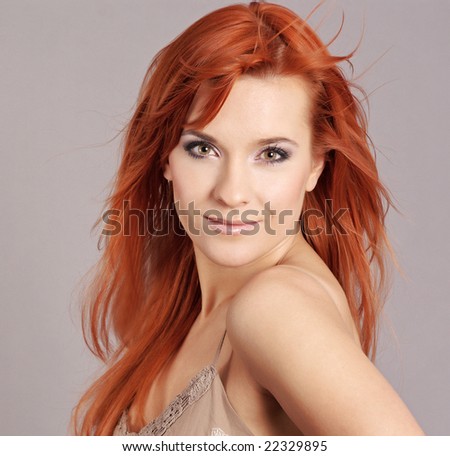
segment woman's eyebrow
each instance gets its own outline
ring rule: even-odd
[[[282,142],[286,142],[294,146],[299,147],[298,143],[291,139],[285,137],[279,136],[275,136],[277,137],[263,138],[258,140],[254,143],[260,147],[268,144],[272,144]],[[184,130],[181,135],[182,136],[190,134],[198,137],[206,141],[218,145],[220,148],[220,145],[216,139],[209,135],[205,133],[194,130]]]

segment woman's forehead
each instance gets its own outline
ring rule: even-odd
[[[227,98],[218,113],[204,129],[220,132],[230,130],[250,129],[266,134],[281,136],[296,133],[299,128],[309,128],[310,110],[310,99],[307,85],[301,78],[293,76],[276,76],[266,77],[242,76],[236,80]],[[212,89],[205,84],[201,86],[194,99],[187,116],[187,124],[192,123],[202,116],[203,111],[207,109],[210,102]]]

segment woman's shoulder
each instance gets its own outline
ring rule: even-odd
[[[322,332],[326,326],[317,324],[322,320],[326,320],[329,324],[333,324],[345,332],[359,345],[358,331],[352,318],[345,294],[337,281],[327,267],[317,262],[309,266],[292,263],[280,264],[269,268],[255,275],[234,297],[229,307],[227,318],[227,328],[233,333],[252,330],[256,332],[255,336],[262,333],[265,325],[270,325],[270,333],[280,331],[285,332],[290,330],[295,333],[302,329],[304,334],[308,327],[313,326],[313,332]]]
[[[317,339],[333,335],[346,337],[360,349],[359,336],[344,292],[335,276],[311,246],[305,242],[297,241],[279,263],[256,274],[234,297],[228,309],[227,326],[231,341],[233,338],[238,351],[241,344],[254,349],[253,353],[267,350],[268,339],[275,338],[285,344],[292,344],[303,347],[310,346],[308,338]],[[252,341],[248,342],[250,336]]]
[[[274,266],[258,274],[240,290],[229,305],[227,317],[227,333],[233,349],[242,361],[254,381],[264,390],[274,397],[299,429],[311,432],[306,418],[308,409],[321,403],[320,394],[316,388],[332,390],[333,377],[329,373],[338,369],[345,353],[355,353],[359,363],[365,356],[340,312],[333,296],[332,287],[321,275],[289,264]]]
[[[274,398],[292,422],[306,435],[420,435],[422,431],[396,393],[363,352],[360,345],[351,332],[340,310],[333,292],[333,280],[328,280],[326,271],[322,274],[313,268],[302,268],[288,263],[269,268],[253,277],[251,281],[236,294],[228,309],[227,320],[227,332],[231,345],[251,378],[260,388]]]
[[[311,305],[315,301],[330,305],[333,300],[323,281],[311,272],[289,264],[282,264],[273,266],[255,275],[234,297],[229,309],[229,319],[236,313],[241,317],[250,314],[272,313],[281,314],[296,312],[303,307]]]

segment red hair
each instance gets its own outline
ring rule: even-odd
[[[334,230],[325,232],[325,220],[316,220],[323,233],[314,235],[305,230],[303,235],[338,279],[347,297],[350,310],[358,329],[363,350],[374,358],[378,317],[384,301],[385,277],[385,252],[389,245],[385,232],[384,219],[391,201],[378,176],[364,110],[351,89],[355,87],[337,66],[354,55],[332,56],[311,28],[290,10],[275,4],[254,2],[221,8],[201,18],[156,55],[144,79],[135,112],[126,130],[122,160],[106,208],[120,211],[119,221],[128,228],[129,235],[109,236],[86,296],[83,316],[85,340],[95,354],[108,365],[108,369],[83,396],[74,411],[75,434],[111,435],[122,412],[134,402],[143,427],[143,411],[147,392],[155,377],[178,350],[200,311],[201,295],[192,244],[188,236],[180,235],[179,224],[175,211],[167,218],[167,210],[174,207],[170,188],[163,176],[163,168],[171,151],[177,145],[190,106],[201,84],[206,83],[211,87],[210,99],[195,126],[205,126],[218,113],[237,78],[244,74],[262,77],[281,75],[301,77],[307,83],[310,94],[314,153],[325,155],[326,165],[314,191],[306,194],[303,210],[317,209],[332,217],[327,200],[332,200],[334,208],[349,208],[341,223],[347,234]],[[122,210],[124,200],[146,214],[149,231],[142,235],[135,220]],[[156,236],[156,229],[166,229],[168,235]]]

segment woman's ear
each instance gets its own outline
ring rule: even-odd
[[[169,162],[167,162],[164,167],[164,171],[163,174],[165,178],[169,181],[172,181],[172,175]]]
[[[324,168],[325,164],[325,159],[324,155],[321,155],[321,156],[314,159],[314,162],[309,176],[307,181],[305,190],[308,192],[312,191],[315,187],[320,176]]]

